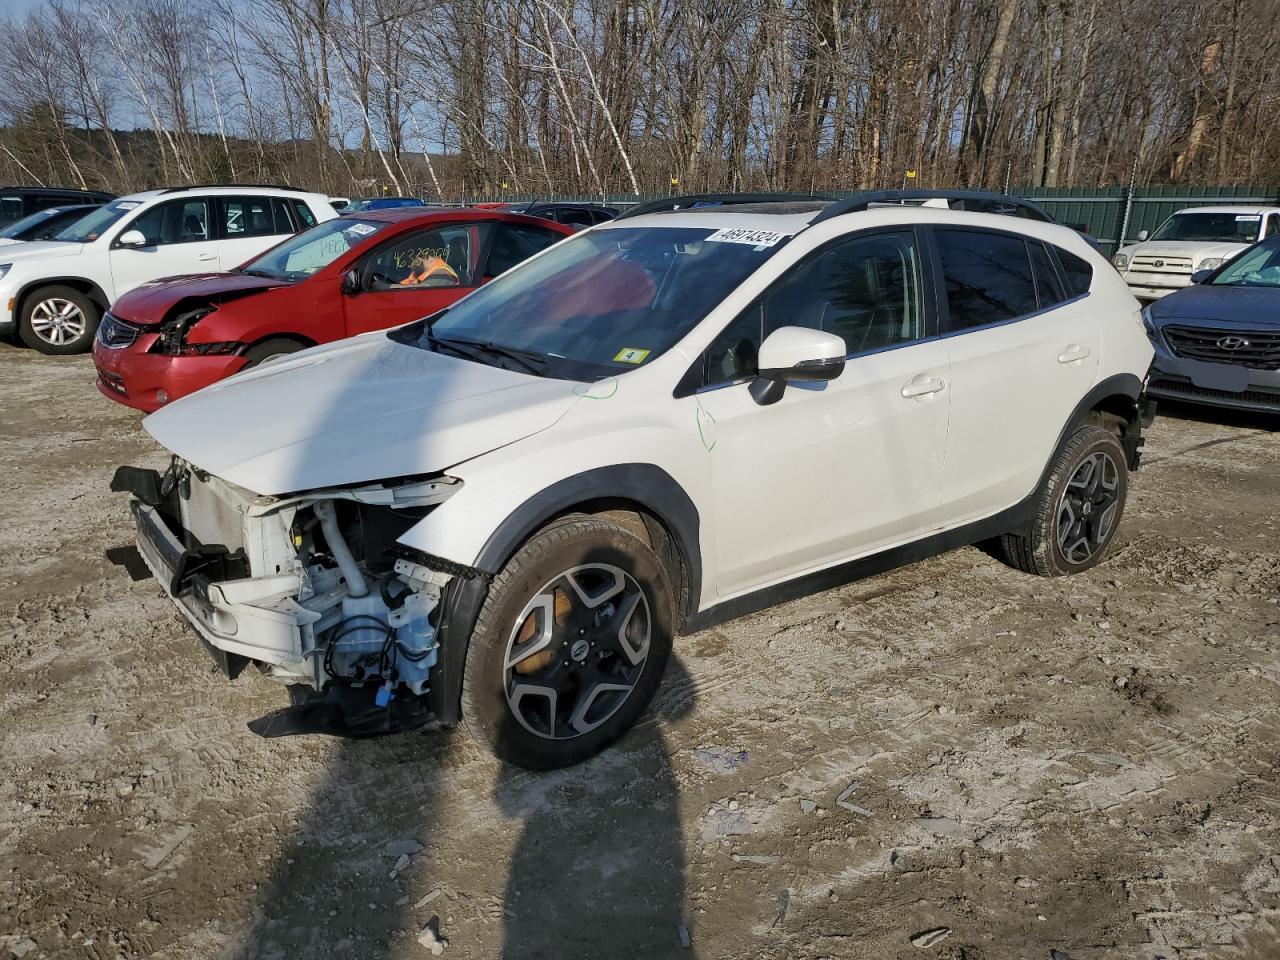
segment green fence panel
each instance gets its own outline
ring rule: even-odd
[[[1235,205],[1280,206],[1280,187],[1257,185],[1235,186],[1152,186],[1135,189],[1131,196],[1127,187],[1117,185],[1108,187],[1022,187],[1012,191],[1015,195],[1037,203],[1059,222],[1082,228],[1097,240],[1105,254],[1110,255],[1126,243],[1133,243],[1141,230],[1152,232],[1176,211],[1196,206]],[[470,197],[464,203],[547,201],[606,203],[621,208],[669,194],[649,194],[638,197],[630,194],[593,195],[575,194],[504,194]],[[834,197],[848,197],[859,191],[823,191]]]

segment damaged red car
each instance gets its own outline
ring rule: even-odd
[[[148,412],[240,371],[307,347],[416,320],[447,307],[478,286],[574,232],[569,228],[546,220],[494,210],[401,208],[358,213],[323,222],[285,241],[233,271],[168,278],[137,287],[116,301],[102,319],[93,350],[100,392],[111,399]]]

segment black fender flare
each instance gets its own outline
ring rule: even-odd
[[[431,677],[430,706],[437,720],[452,725],[460,719],[460,699],[464,662],[473,627],[486,597],[490,580],[525,541],[549,522],[591,501],[623,501],[635,503],[661,520],[681,557],[685,573],[685,609],[677,613],[681,626],[695,613],[701,592],[700,515],[686,492],[664,469],[649,463],[626,463],[597,468],[562,479],[524,501],[493,531],[468,575],[455,576],[443,593],[439,637],[440,655]]]
[[[101,307],[103,314],[110,308],[110,302],[102,288],[95,282],[85,277],[70,275],[67,276],[44,277],[30,281],[17,290],[14,295],[15,309],[13,314],[15,325],[21,325],[21,314],[31,293],[42,287],[54,285],[72,286],[76,288],[87,287],[86,295]]]

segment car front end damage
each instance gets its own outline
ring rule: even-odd
[[[430,718],[426,697],[438,657],[442,595],[452,579],[467,570],[400,545],[396,539],[459,489],[461,482],[451,477],[413,478],[283,496],[260,496],[174,458],[163,475],[155,471],[122,466],[112,481],[112,490],[132,493],[138,552],[228,677],[233,678],[250,663],[290,687],[292,707],[253,729],[270,736],[320,729],[357,734],[420,726]]]

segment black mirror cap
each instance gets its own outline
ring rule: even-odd
[[[778,401],[785,391],[785,385],[789,382],[822,382],[834,380],[844,372],[846,357],[831,358],[803,361],[791,367],[760,370],[755,380],[750,384],[749,391],[754,401],[760,406],[769,405]]]
[[[1191,276],[1191,282],[1194,284],[1203,284],[1216,271],[1208,269],[1195,271]]]
[[[360,274],[358,270],[353,269],[348,271],[343,275],[341,283],[341,292],[344,294],[355,294],[361,292],[365,288]]]

